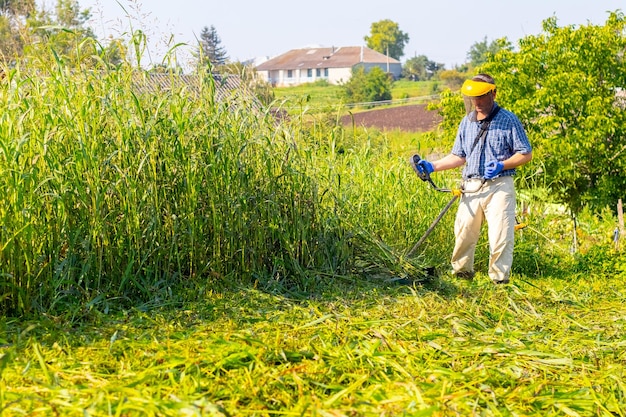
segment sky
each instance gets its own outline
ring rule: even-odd
[[[179,43],[189,43],[189,47],[178,48],[179,65],[185,66],[203,28],[214,26],[231,61],[245,61],[262,57],[274,57],[290,50],[312,46],[333,47],[366,45],[364,37],[370,35],[372,23],[387,19],[397,22],[400,30],[410,37],[400,61],[421,55],[450,69],[467,62],[467,54],[473,45],[486,39],[488,43],[504,36],[515,46],[521,37],[541,34],[543,20],[555,16],[559,26],[592,24],[604,25],[610,11],[626,12],[626,0],[484,0],[476,2],[457,0],[410,0],[388,3],[384,0],[317,0],[311,1],[199,0],[78,0],[81,10],[89,7],[92,16],[88,24],[103,42],[110,36],[128,39],[131,32],[141,29],[148,38],[147,59],[157,65],[172,45]],[[52,10],[56,0],[38,0],[38,4]]]

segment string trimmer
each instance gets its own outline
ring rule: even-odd
[[[463,193],[470,192],[477,192],[483,185],[485,181],[484,178],[476,190],[467,191],[462,189],[455,189],[441,188],[436,185],[431,178],[429,173],[424,170],[422,171],[418,170],[417,165],[422,158],[416,154],[410,158],[410,164],[418,176],[422,181],[427,182],[431,185],[433,189],[440,192],[451,193],[453,197],[451,199],[444,207],[439,214],[431,224],[424,234],[407,254],[410,257],[432,232],[436,226],[454,203]]]
[[[436,226],[454,203],[462,194],[473,193],[478,192],[486,182],[484,178],[475,189],[467,190],[462,188],[456,189],[441,188],[436,185],[431,178],[429,173],[425,170],[421,171],[417,169],[417,164],[420,162],[421,158],[418,154],[411,156],[410,162],[412,167],[420,179],[429,183],[435,191],[450,193],[454,196],[450,200],[431,224],[424,234],[407,254],[410,257],[432,232]],[[517,223],[514,230],[518,230],[526,227],[526,223]]]

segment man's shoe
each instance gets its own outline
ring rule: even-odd
[[[467,280],[473,280],[475,273],[474,271],[457,271],[453,272],[453,275],[460,279]]]
[[[506,284],[508,284],[510,282],[509,279],[506,279],[502,280],[494,280],[493,283],[497,285]]]

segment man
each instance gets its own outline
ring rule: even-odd
[[[429,173],[456,168],[465,165],[462,172],[464,193],[461,197],[454,226],[456,239],[451,261],[454,275],[468,280],[474,278],[474,255],[483,220],[487,221],[490,252],[488,275],[495,284],[505,284],[509,282],[513,258],[516,202],[513,178],[516,168],[532,160],[532,149],[527,136],[518,118],[511,112],[499,107],[496,101],[496,86],[493,78],[486,74],[479,74],[464,83],[461,90],[465,100],[467,113],[460,123],[451,153],[433,163],[422,159],[413,167],[421,173]]]

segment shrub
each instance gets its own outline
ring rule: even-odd
[[[369,103],[378,101],[391,100],[391,84],[392,82],[384,71],[378,67],[374,67],[367,74],[364,67],[358,67],[353,70],[352,76],[348,82],[344,84],[344,95],[347,101],[353,103]]]

